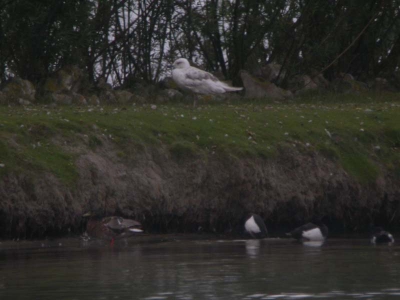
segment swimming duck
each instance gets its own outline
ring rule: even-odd
[[[255,214],[250,214],[244,225],[246,231],[254,238],[264,238],[268,236],[268,234],[266,226],[263,220],[259,215]]]
[[[388,232],[383,230],[383,228],[381,227],[373,227],[372,230],[371,244],[390,244],[394,243],[394,239],[392,235]]]
[[[328,228],[321,222],[316,222],[314,223],[308,223],[299,227],[295,229],[289,233],[286,234],[290,236],[300,241],[323,241],[327,238],[328,232]]]
[[[119,238],[128,237],[134,234],[143,232],[141,223],[137,221],[130,219],[123,218],[118,216],[113,216],[102,218],[96,216],[92,216],[91,212],[83,215],[85,217],[89,218],[86,225],[86,230],[87,234],[91,237],[103,239],[110,239],[112,244],[114,243],[115,239]]]

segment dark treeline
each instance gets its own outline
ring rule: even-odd
[[[168,72],[167,65],[178,57],[186,57],[210,71],[219,71],[227,78],[236,79],[240,69],[253,70],[263,62],[277,62],[283,66],[279,81],[283,86],[289,77],[299,73],[313,74],[321,72],[328,78],[333,78],[341,73],[349,73],[360,79],[375,77],[389,77],[398,69],[400,62],[400,25],[399,14],[400,0],[191,0],[0,0],[0,83],[15,75],[38,84],[50,74],[63,66],[73,64],[85,69],[93,83],[101,77],[109,78],[117,86],[133,80],[156,82]]]

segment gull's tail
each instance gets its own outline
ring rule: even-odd
[[[244,88],[242,87],[232,87],[227,84],[224,82],[220,82],[222,86],[222,87],[225,91],[226,92],[231,92],[240,91]]]
[[[240,91],[244,88],[240,87],[236,87],[224,86],[225,91],[228,92]]]

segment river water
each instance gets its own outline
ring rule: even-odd
[[[330,239],[323,245],[302,245],[287,239],[243,240],[223,240],[199,238],[195,236],[165,236],[137,238],[116,242],[114,247],[103,241],[93,241],[85,242],[77,238],[48,241],[0,242],[0,299],[146,299],[150,300],[167,299],[393,299],[400,298],[400,247],[395,244],[391,246],[372,246],[367,239]]]

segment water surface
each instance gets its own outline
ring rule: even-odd
[[[199,239],[195,236],[161,236],[157,237],[132,239],[118,242],[112,247],[106,242],[96,241],[84,242],[77,238],[52,241],[24,242],[0,242],[0,299],[192,299],[384,299],[400,297],[400,248],[395,244],[391,246],[374,246],[364,239],[329,239],[323,246],[298,244],[289,239],[241,240],[233,240]]]

